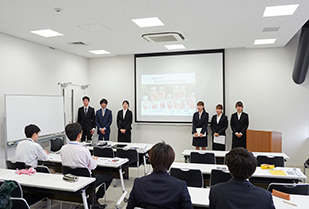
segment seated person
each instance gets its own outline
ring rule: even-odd
[[[132,209],[136,207],[139,207],[147,209],[161,208],[168,209],[193,209],[190,196],[185,182],[175,178],[169,175],[167,171],[168,171],[175,158],[175,153],[171,146],[162,142],[156,144],[150,151],[149,156],[149,160],[153,168],[153,171],[150,175],[135,179],[133,187],[127,205],[127,209]]]
[[[43,161],[47,161],[49,160],[49,156],[47,151],[42,148],[37,142],[39,136],[40,128],[35,125],[31,124],[25,127],[25,134],[27,138],[25,140],[18,142],[17,147],[15,153],[15,160],[20,162],[24,162],[25,164],[29,166],[36,167],[39,159]]]
[[[241,147],[239,147],[231,150],[226,156],[226,161],[227,165],[232,177],[229,181],[217,184],[211,187],[209,196],[210,204],[209,208],[212,209],[273,209],[275,208],[273,203],[272,194],[268,191],[261,188],[256,187],[250,183],[248,179],[252,176],[256,169],[257,161],[253,154],[247,150]]]
[[[87,168],[90,172],[97,167],[97,157],[91,155],[89,150],[81,145],[80,141],[82,137],[82,126],[78,123],[72,123],[65,126],[65,131],[67,136],[70,141],[70,143],[63,146],[60,151],[63,166],[67,166],[73,168],[79,167],[83,167]],[[106,186],[106,190],[109,186],[113,178],[111,174],[96,174],[92,176],[96,178],[95,186],[99,185],[105,182]],[[96,203],[99,208],[104,208],[105,206],[99,204],[98,200],[104,196],[104,188],[102,185],[98,190],[96,194]]]

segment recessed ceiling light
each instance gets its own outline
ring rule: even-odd
[[[89,52],[97,55],[102,54],[109,54],[111,53],[105,50],[90,50]]]
[[[63,34],[57,32],[50,29],[43,29],[45,30],[40,30],[32,31],[30,32],[44,37],[52,37],[59,36],[63,36]]]
[[[164,25],[162,21],[157,17],[153,17],[151,18],[146,18],[136,19],[132,19],[132,21],[140,27],[147,27],[162,26]]]
[[[179,49],[185,49],[185,46],[182,44],[179,44],[175,45],[165,45],[166,48],[170,50]]]
[[[274,44],[276,40],[277,39],[258,39],[254,41],[254,45],[271,44]]]
[[[264,17],[283,16],[289,15],[293,15],[297,8],[298,8],[299,4],[292,4],[294,5],[289,5],[273,6],[269,6],[265,8],[263,16]]]

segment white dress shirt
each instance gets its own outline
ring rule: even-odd
[[[124,120],[127,110],[128,109],[124,110],[123,108],[123,118]]]
[[[62,165],[67,166],[74,168],[79,167],[87,167],[90,172],[97,167],[97,162],[93,158],[90,153],[90,151],[86,148],[82,146],[82,144],[76,141],[71,141],[70,143],[63,146],[60,151],[62,161]]]
[[[29,138],[19,142],[16,149],[15,154],[15,160],[21,162],[25,162],[25,164],[30,166],[35,167],[37,166],[38,159],[45,161],[47,161],[49,160],[49,156],[38,143],[36,143],[31,139]]]
[[[242,113],[243,112],[239,113],[237,111],[238,120],[240,120]]]
[[[218,125],[221,118],[222,114],[222,113],[218,116],[217,114],[217,123]]]

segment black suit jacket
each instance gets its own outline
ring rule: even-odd
[[[135,207],[140,207],[146,209],[193,209],[190,196],[185,182],[177,179],[169,175],[167,172],[163,173],[157,173],[153,172],[152,174],[140,178],[136,178],[127,204],[127,209],[132,209]]]
[[[225,132],[228,127],[228,119],[227,117],[223,112],[219,121],[219,123],[217,123],[217,114],[212,116],[211,122],[211,126],[212,134],[217,133],[220,135],[224,135],[225,137],[226,133],[227,132]]]
[[[132,110],[131,112],[128,108],[126,112],[125,118],[123,118],[123,110],[118,111],[117,118],[117,126],[119,130],[121,129],[125,129],[127,131],[132,129],[131,125],[132,123]]]
[[[212,209],[275,209],[273,202],[272,196],[270,192],[264,189],[256,187],[246,180],[244,181],[236,180],[233,178],[226,182],[217,184],[211,187],[209,197],[210,203],[209,208]]]
[[[234,136],[236,132],[241,133],[242,133],[244,137],[246,135],[246,131],[249,125],[249,118],[247,113],[242,112],[240,119],[239,121],[238,119],[237,112],[233,114],[232,113],[231,120],[231,128],[233,132],[233,134]]]
[[[84,108],[84,106],[83,106],[78,109],[78,113],[77,122],[84,128],[88,131],[96,127],[95,122],[95,111],[93,107],[88,106],[88,110],[87,115],[85,115]]]
[[[196,112],[194,113],[192,123],[193,123],[192,128],[192,134],[197,133],[196,128],[202,128],[201,133],[203,133],[203,135],[206,131],[206,135],[208,134],[207,131],[208,122],[209,118],[209,115],[205,110],[202,112],[201,119],[199,119],[199,112]]]

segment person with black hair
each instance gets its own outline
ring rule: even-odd
[[[41,131],[39,127],[33,124],[29,124],[31,125],[26,126],[24,131],[27,138],[25,140],[18,142],[17,147],[15,151],[15,160],[20,162],[24,162],[25,164],[29,166],[36,167],[38,162],[38,159],[45,161],[49,161],[49,156],[47,150],[43,149],[37,142],[39,137],[39,132]]]
[[[246,132],[248,128],[249,124],[249,117],[247,113],[243,112],[243,103],[240,101],[238,101],[235,106],[235,107],[237,111],[236,113],[232,114],[231,119],[231,128],[233,133],[232,144],[232,148],[239,147],[247,148],[246,147]]]
[[[122,104],[123,108],[123,109],[118,111],[117,118],[118,136],[118,142],[131,142],[131,132],[132,126],[131,128],[132,120],[132,111],[129,110],[129,102],[126,100],[124,100]]]
[[[206,150],[207,144],[207,133],[208,135],[207,129],[209,117],[209,114],[205,111],[204,107],[204,103],[203,101],[199,101],[197,104],[197,107],[198,111],[194,113],[192,121],[192,128],[193,140],[192,145],[196,147],[194,149],[199,150],[201,146],[202,150]]]
[[[250,183],[249,179],[255,171],[257,165],[257,161],[253,154],[247,150],[241,147],[239,147],[231,150],[226,156],[226,163],[230,172],[232,177],[229,181],[221,183],[211,186],[210,191],[209,197],[210,203],[209,208],[212,209],[275,209],[273,202],[272,196],[270,192],[264,189],[255,186]]]
[[[213,150],[218,150],[225,151],[225,141],[224,144],[216,143],[215,141],[215,137],[224,136],[226,136],[226,130],[228,127],[228,120],[227,116],[223,113],[223,106],[220,104],[219,103],[216,107],[216,113],[218,114],[213,115],[212,119],[211,120],[211,126],[213,143]]]
[[[108,101],[104,98],[100,100],[100,104],[102,108],[96,111],[95,122],[98,129],[97,132],[99,136],[98,135],[98,140],[103,140],[103,139],[107,141],[109,140],[110,132],[110,126],[112,123],[112,111],[106,108]]]
[[[133,187],[131,191],[126,209],[132,209],[136,207],[145,208],[149,208],[182,209],[193,209],[190,196],[187,187],[186,182],[175,178],[169,175],[168,171],[175,158],[175,154],[173,148],[169,145],[164,142],[160,142],[152,147],[149,153],[149,160],[153,168],[153,171],[150,175],[135,179]]]
[[[95,124],[95,109],[90,106],[89,105],[90,99],[88,96],[84,96],[82,99],[84,106],[83,106],[78,109],[78,113],[77,122],[82,126],[83,132],[81,142],[85,141],[86,139],[91,141],[92,135],[94,134],[96,125]]]
[[[81,144],[80,141],[82,137],[82,126],[78,123],[71,123],[66,126],[65,129],[66,134],[70,142],[62,147],[60,151],[62,161],[62,165],[74,168],[79,167],[88,168],[89,172],[93,171],[97,166],[97,161],[98,157],[91,156],[90,151]],[[109,187],[113,178],[111,174],[96,174],[92,176],[96,178],[95,184],[96,186],[102,184],[104,181],[106,185],[106,189]],[[97,201],[104,196],[104,187],[102,186],[97,190],[96,196],[97,206],[100,208],[105,208],[105,206],[101,204]]]

